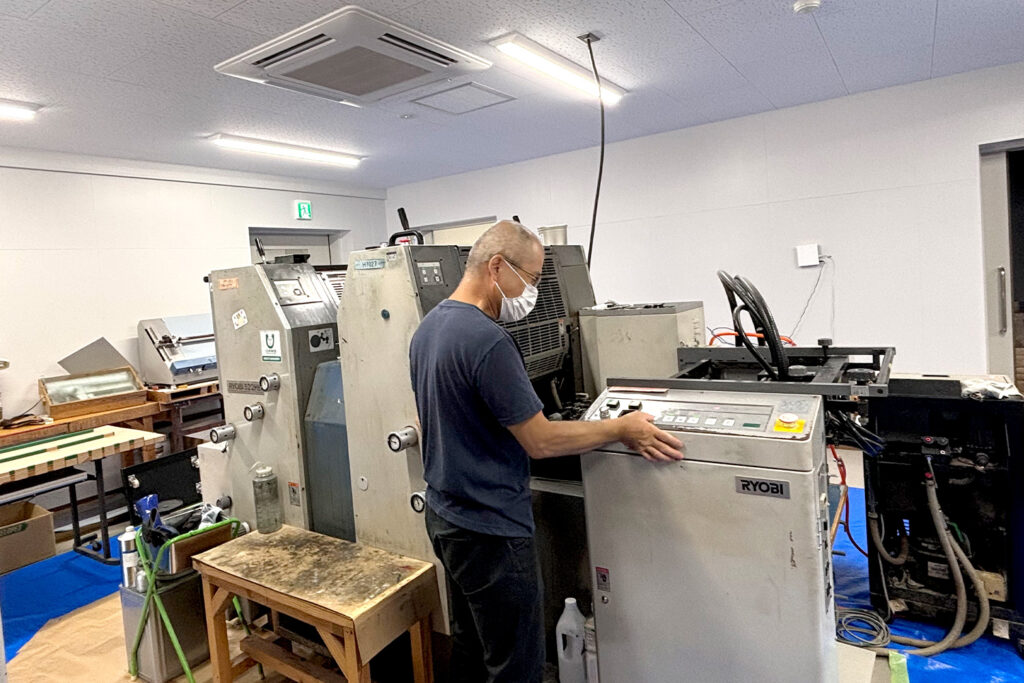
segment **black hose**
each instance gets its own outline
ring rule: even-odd
[[[764,298],[751,281],[741,276],[734,277],[723,271],[719,271],[718,276],[724,287],[733,317],[734,326],[738,335],[738,341],[748,348],[772,379],[787,380],[789,364],[788,358],[785,353],[777,326]],[[740,321],[740,315],[743,311],[748,314],[755,327],[755,332],[761,335],[757,345],[767,347],[771,355],[771,365],[775,367],[769,370],[769,365],[759,353],[755,352]]]
[[[868,523],[871,539],[881,559],[895,566],[900,566],[906,563],[909,556],[909,541],[906,530],[901,523],[897,525],[897,534],[900,539],[900,552],[894,558],[884,546],[877,515],[869,512],[868,517]]]

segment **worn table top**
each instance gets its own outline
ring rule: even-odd
[[[410,584],[423,580],[436,581],[434,568],[432,564],[365,545],[346,541],[285,525],[272,534],[249,533],[192,558],[200,572],[207,566],[233,576],[317,605],[355,620],[386,598]]]

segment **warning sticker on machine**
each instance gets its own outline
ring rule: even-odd
[[[300,491],[300,485],[296,482],[288,482],[289,500],[290,504],[294,506],[301,506]]]
[[[950,579],[949,566],[943,563],[938,563],[929,561],[927,564],[927,575],[933,578],[946,579]]]
[[[247,316],[243,308],[232,314],[232,321],[235,331],[246,325],[248,321]]]
[[[334,332],[333,328],[322,328],[308,331],[309,352],[313,352],[333,350],[335,347]]]
[[[595,585],[598,590],[609,592],[611,591],[610,582],[610,574],[608,568],[599,567],[595,567],[596,580]]]
[[[260,339],[260,356],[263,361],[274,362],[282,362],[281,341],[280,330],[261,330],[259,335]]]

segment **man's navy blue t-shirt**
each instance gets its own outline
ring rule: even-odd
[[[421,424],[427,503],[441,517],[455,525],[481,533],[510,537],[530,537],[534,530],[529,483],[529,456],[506,427],[523,422],[541,410],[543,406],[528,378],[522,356],[511,336],[478,308],[469,304],[445,299],[425,317],[413,337],[410,350],[411,374]]]

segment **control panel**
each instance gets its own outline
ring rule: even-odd
[[[439,262],[420,262],[416,264],[419,284],[422,286],[443,286],[446,284],[442,269],[442,264]]]
[[[321,302],[322,300],[315,288],[304,277],[296,277],[276,279],[271,277],[271,281],[274,287],[279,303],[283,306]]]
[[[810,397],[766,394],[762,396],[745,394],[742,402],[713,400],[720,398],[730,398],[737,395],[671,390],[629,390],[610,388],[591,406],[586,419],[595,420],[620,417],[639,410],[653,415],[657,426],[668,431],[686,431],[741,434],[791,438],[810,433],[817,405]]]

